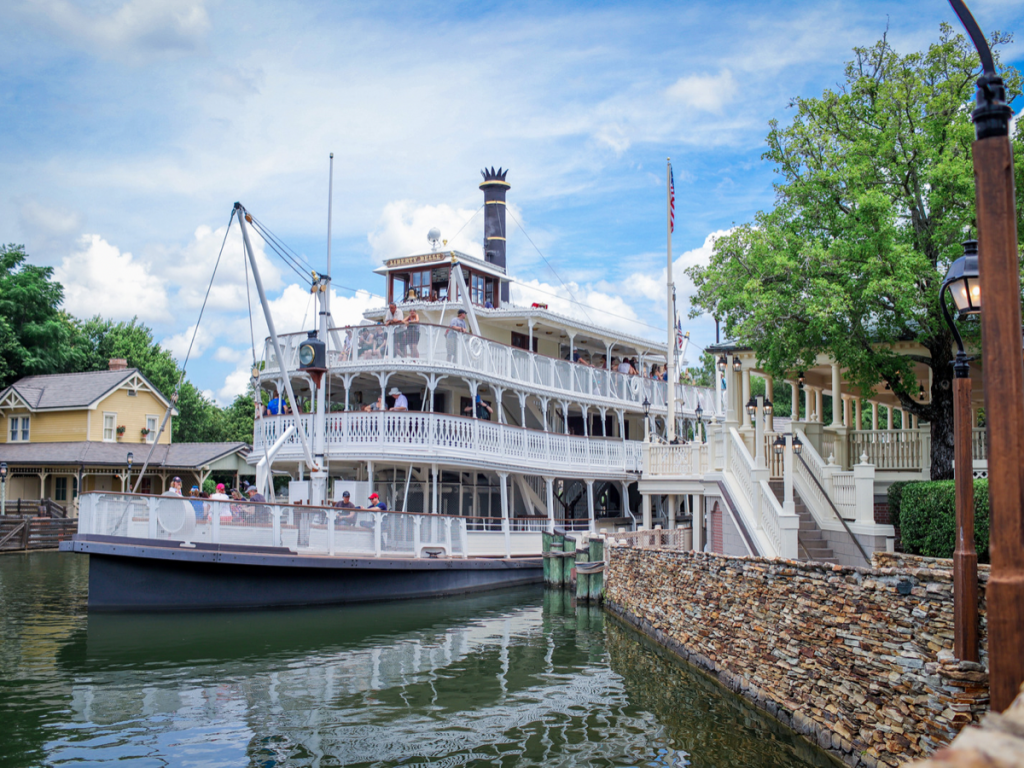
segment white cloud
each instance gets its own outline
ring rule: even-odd
[[[205,325],[198,327],[194,324],[182,332],[160,341],[161,346],[170,351],[179,363],[183,363],[191,345],[191,353],[189,357],[190,362],[199,358],[216,340],[215,334],[210,331]]]
[[[227,376],[223,385],[215,395],[211,391],[211,399],[223,407],[231,403],[237,396],[246,392],[251,380],[251,370],[248,362],[240,365]]]
[[[386,203],[374,230],[367,235],[374,260],[378,263],[390,258],[430,252],[431,246],[427,239],[428,232],[436,226],[440,231],[442,240],[448,240],[447,244],[440,247],[459,251],[482,259],[483,221],[483,212],[470,209],[454,208],[449,205],[415,205],[412,201],[405,200]]]
[[[211,26],[204,0],[128,0],[106,13],[84,11],[78,5],[67,0],[36,0],[23,8],[25,16],[61,34],[71,44],[89,49],[104,57],[125,57],[138,58],[150,55],[191,51],[198,47]]]
[[[724,107],[733,101],[738,91],[738,85],[732,74],[728,69],[717,75],[688,75],[680,78],[666,91],[669,98],[693,109],[720,115]]]
[[[244,360],[248,361],[248,350],[239,350],[224,346],[220,346],[214,353],[214,359],[221,362],[238,363]]]
[[[136,316],[146,324],[171,320],[166,287],[162,280],[152,274],[148,266],[133,257],[131,253],[121,251],[98,235],[93,234],[80,237],[77,251],[64,259],[54,272],[55,279],[64,285],[65,295],[64,308],[73,315],[86,318],[100,313],[106,319],[125,320]]]

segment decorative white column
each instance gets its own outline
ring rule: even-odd
[[[863,416],[862,409],[862,397],[854,397],[854,418],[853,429],[858,430],[862,429]]]
[[[823,424],[823,388],[817,387],[814,389],[815,401],[816,423]]]
[[[433,464],[431,467],[433,483],[432,484],[432,511],[435,515],[439,513],[439,469],[437,464]],[[461,516],[462,512],[460,507],[459,513]]]
[[[894,430],[894,407],[890,405],[891,406],[887,406],[887,430]]]
[[[586,479],[588,511],[589,531],[593,533],[596,532],[596,526],[595,509],[593,489],[594,480]]]
[[[501,512],[502,518],[502,528],[504,536],[505,546],[505,554],[506,558],[511,558],[511,553],[510,522],[509,511],[507,482],[508,473],[499,472],[498,475],[500,486]]]
[[[785,435],[785,443],[783,468],[784,490],[783,513],[789,515],[796,515],[793,488],[794,459],[793,450],[793,434],[791,432]]]
[[[842,397],[840,368],[838,363],[832,363],[832,398],[833,402],[832,427],[837,427],[842,426],[840,419],[841,415],[842,401]]]
[[[760,395],[756,399],[757,406],[755,417],[755,469],[764,469],[767,467],[766,460],[764,453],[764,411],[763,409],[764,399]]]
[[[804,421],[810,422],[812,414],[815,412],[815,400],[813,388],[805,384],[804,390],[805,396],[805,414]]]
[[[793,422],[800,422],[800,404],[798,382],[792,379],[789,383],[791,387],[791,418]]]
[[[671,494],[667,496],[667,530],[674,530],[676,525],[676,514],[678,502],[677,500],[677,496]]]
[[[542,479],[544,479],[546,487],[546,499],[549,524],[549,532],[554,532],[555,522],[555,513],[553,487],[554,478],[546,476]]]
[[[769,376],[765,376],[765,382],[766,392],[765,396],[767,400],[771,401],[773,405],[773,409],[772,413],[767,414],[766,430],[769,432],[774,432],[774,409],[775,399],[773,387],[773,377]]]
[[[704,545],[704,504],[702,495],[695,495],[692,512],[692,534],[693,550],[697,552],[703,551]]]
[[[849,429],[853,427],[852,406],[852,397],[844,394],[843,399],[843,426]]]
[[[652,530],[652,519],[651,498],[650,494],[642,494],[642,530]]]
[[[879,416],[879,405],[877,401],[871,401],[872,413],[872,430],[878,430]]]
[[[742,415],[742,429],[749,429],[751,426],[750,415],[745,407],[750,398],[750,369],[745,366],[742,370],[742,389],[741,402],[738,407],[740,408]]]

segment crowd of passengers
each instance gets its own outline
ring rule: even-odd
[[[341,356],[342,361],[350,360],[353,350],[352,332],[356,333],[355,350],[357,359],[377,359],[387,356],[387,326],[395,326],[394,334],[395,355],[399,357],[419,358],[420,328],[420,317],[414,307],[404,311],[391,301],[383,319],[376,324],[351,331],[346,336]],[[610,367],[620,373],[667,381],[667,366],[656,364],[645,366],[639,364],[636,357],[613,357]],[[464,309],[459,309],[445,332],[447,358],[451,362],[456,359],[457,353],[458,334],[471,334]],[[606,368],[607,356],[597,355],[591,356],[581,350],[574,350],[571,357],[567,355],[565,359],[587,367]]]
[[[161,495],[168,497],[179,497],[187,500],[193,508],[197,524],[212,522],[213,514],[217,515],[220,523],[267,524],[271,522],[271,514],[269,508],[260,504],[267,501],[254,485],[243,481],[241,489],[227,487],[222,483],[217,484],[213,494],[202,491],[198,485],[193,485],[187,498],[183,495],[181,477],[173,477],[168,490]],[[365,506],[357,506],[351,500],[351,494],[346,490],[339,501],[332,506],[346,511],[336,518],[337,522],[344,525],[356,525],[357,513],[361,511],[388,511],[387,504],[375,493],[371,493]],[[312,512],[319,522],[325,522],[325,515],[321,512]],[[295,506],[303,506],[301,502],[296,502]]]

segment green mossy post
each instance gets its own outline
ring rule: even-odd
[[[588,577],[589,587],[588,595],[589,601],[595,604],[599,603],[602,599],[603,587],[603,571],[593,574]],[[604,562],[604,540],[600,539],[592,539],[589,544],[589,560],[591,563]]]
[[[547,556],[552,550],[552,543],[553,537],[551,533],[546,532],[542,532],[542,544],[543,574],[544,584],[549,586],[551,579],[551,566],[552,558]]]
[[[590,582],[591,577],[582,573],[578,567],[576,570],[576,588],[575,595],[578,602],[587,602]],[[576,564],[580,564],[589,562],[589,550],[585,548],[576,550],[574,561]]]
[[[571,556],[561,558],[562,564],[562,582],[563,586],[567,587],[571,586],[572,581],[572,573],[575,563],[575,558]],[[576,541],[569,537],[565,537],[563,545],[563,551],[570,553],[575,553],[576,549]]]
[[[562,552],[565,540],[561,535],[556,534],[552,536],[551,550],[552,554],[556,556],[549,559],[549,578],[548,582],[549,586],[556,588],[561,588],[563,584],[562,558],[557,557],[558,554]]]

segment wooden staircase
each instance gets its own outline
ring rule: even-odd
[[[833,563],[837,563],[833,552],[820,529],[798,493],[794,490],[794,498],[795,510],[800,519],[798,534],[798,551],[800,560]],[[769,484],[778,500],[782,503],[784,498],[784,484],[782,480],[771,480]]]

